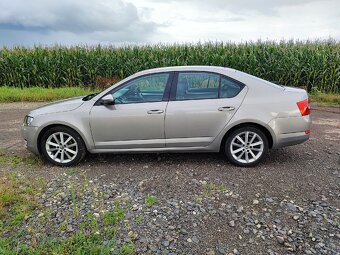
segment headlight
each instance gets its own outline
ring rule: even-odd
[[[28,116],[26,115],[24,119],[24,125],[29,126],[30,126],[34,118],[30,116]]]

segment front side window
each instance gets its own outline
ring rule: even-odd
[[[176,96],[176,100],[184,100],[207,99],[211,99],[218,98],[218,92],[219,88],[220,76],[216,74],[201,72],[182,72],[178,74],[178,78]]]
[[[165,89],[168,81],[169,75],[168,73],[162,73],[160,74],[154,74],[135,79],[129,82],[119,89],[112,94],[116,104],[140,103],[145,102],[158,102],[162,101]]]

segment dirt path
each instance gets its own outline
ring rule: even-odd
[[[107,186],[116,183],[120,194],[125,192],[131,197],[131,206],[144,204],[144,197],[148,194],[153,194],[158,200],[157,205],[150,210],[143,211],[147,221],[143,227],[132,225],[139,236],[135,243],[137,253],[161,254],[165,251],[174,254],[267,254],[285,254],[291,252],[301,254],[335,254],[340,253],[338,224],[318,220],[318,216],[313,216],[315,212],[327,214],[339,220],[340,188],[340,107],[313,106],[312,114],[313,122],[311,139],[304,144],[271,151],[265,162],[254,168],[240,168],[230,165],[221,154],[185,154],[91,155],[76,168],[64,169],[46,164],[29,172],[30,175],[44,176],[51,183],[61,180],[65,174],[71,172],[74,179],[86,174],[96,189],[108,192]],[[0,149],[21,155],[28,155],[22,144],[19,131],[24,115],[32,108],[39,104],[28,104],[0,104]],[[317,236],[312,241],[310,235]],[[294,234],[287,234],[290,229]]]

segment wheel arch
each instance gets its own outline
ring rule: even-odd
[[[261,124],[254,122],[242,122],[244,123],[239,123],[227,130],[222,139],[220,146],[220,151],[224,151],[224,146],[227,139],[230,134],[237,129],[244,127],[254,127],[260,129],[265,135],[268,140],[268,142],[269,148],[273,148],[274,142],[273,134],[270,132],[268,128]]]
[[[82,139],[85,145],[87,151],[88,149],[88,145],[86,140],[81,132],[75,128],[69,125],[67,125],[59,123],[55,123],[53,124],[49,124],[42,128],[39,133],[37,139],[37,145],[40,156],[42,154],[41,147],[41,140],[43,136],[46,132],[52,128],[60,126],[61,127],[66,127],[71,129],[79,135]]]

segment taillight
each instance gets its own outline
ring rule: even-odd
[[[305,100],[297,102],[297,105],[300,111],[302,116],[304,116],[309,115],[311,111],[310,110],[309,103],[309,99],[305,99]]]

